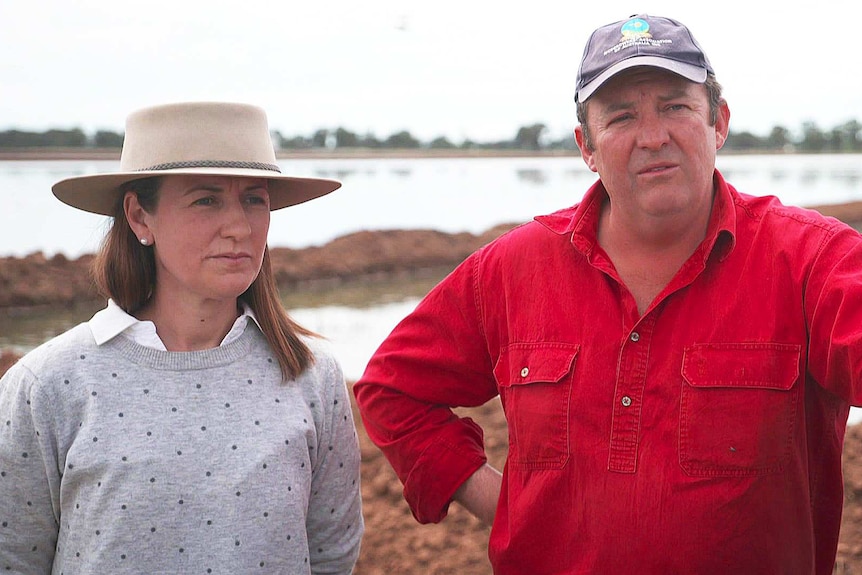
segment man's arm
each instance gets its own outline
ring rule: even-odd
[[[502,473],[487,463],[481,467],[460,486],[456,492],[453,499],[475,516],[489,526],[493,524],[502,484]]]
[[[492,359],[489,354],[477,303],[473,272],[475,259],[469,258],[426,296],[413,313],[404,318],[373,355],[364,374],[353,387],[363,422],[370,438],[384,453],[404,486],[404,496],[419,522],[437,522],[443,519],[455,492],[486,463],[482,430],[471,418],[457,416],[451,408],[480,406],[497,395]]]
[[[809,334],[808,369],[816,381],[824,388],[856,407],[862,406],[862,321],[862,244],[856,231],[842,224],[837,224],[835,233],[828,234],[823,242],[813,245],[808,249],[815,250],[816,256],[804,283],[803,300]],[[805,236],[796,245],[806,246]]]

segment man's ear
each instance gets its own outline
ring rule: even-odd
[[[729,131],[730,112],[729,107],[726,101],[722,99],[719,105],[717,112],[715,125],[716,135],[716,150],[720,149],[724,144],[726,142]]]
[[[589,169],[594,172],[597,172],[594,159],[593,152],[585,142],[586,140],[584,135],[582,125],[577,125],[574,130],[574,134],[576,142],[580,150],[583,159]]]

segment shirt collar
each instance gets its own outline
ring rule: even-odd
[[[537,216],[535,220],[553,232],[562,235],[571,235],[571,240],[576,249],[589,257],[598,244],[597,233],[599,219],[602,205],[608,195],[601,180],[597,180],[586,192],[581,202],[575,205],[547,215]],[[736,212],[734,208],[737,198],[735,190],[728,185],[719,171],[715,169],[713,178],[716,192],[705,238],[701,246],[705,259],[717,247],[719,259],[724,259],[730,252],[735,244],[736,224]],[[726,236],[726,240],[721,239]]]
[[[97,345],[101,345],[111,340],[118,335],[122,335],[143,346],[166,351],[166,347],[157,334],[155,326],[152,321],[142,321],[129,314],[117,305],[113,300],[109,299],[106,308],[96,313],[88,323]],[[246,303],[241,301],[242,312],[220,344],[225,345],[234,341],[242,335],[249,319],[260,325],[253,311]]]

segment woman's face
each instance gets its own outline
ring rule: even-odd
[[[189,301],[234,300],[247,289],[258,275],[266,246],[270,218],[269,197],[266,179],[201,175],[163,176],[158,195],[158,202],[153,212],[137,211],[142,227],[134,230],[138,237],[146,237],[153,247],[156,265],[155,298],[167,296],[172,300]]]

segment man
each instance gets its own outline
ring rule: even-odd
[[[715,169],[715,155],[727,136],[730,113],[708,59],[685,26],[671,19],[640,15],[596,29],[587,43],[577,82],[578,126],[574,132],[586,164],[600,176],[579,204],[524,224],[473,254],[431,292],[382,344],[354,389],[368,433],[383,450],[403,482],[405,496],[419,522],[440,522],[453,499],[492,525],[489,554],[496,574],[588,573],[733,573],[832,574],[842,507],[841,449],[849,407],[862,401],[862,237],[852,229],[812,211],[781,205],[777,199],[739,194]],[[509,429],[509,453],[503,476],[485,462],[481,430],[470,420],[456,417],[449,407],[481,405],[499,394]]]

